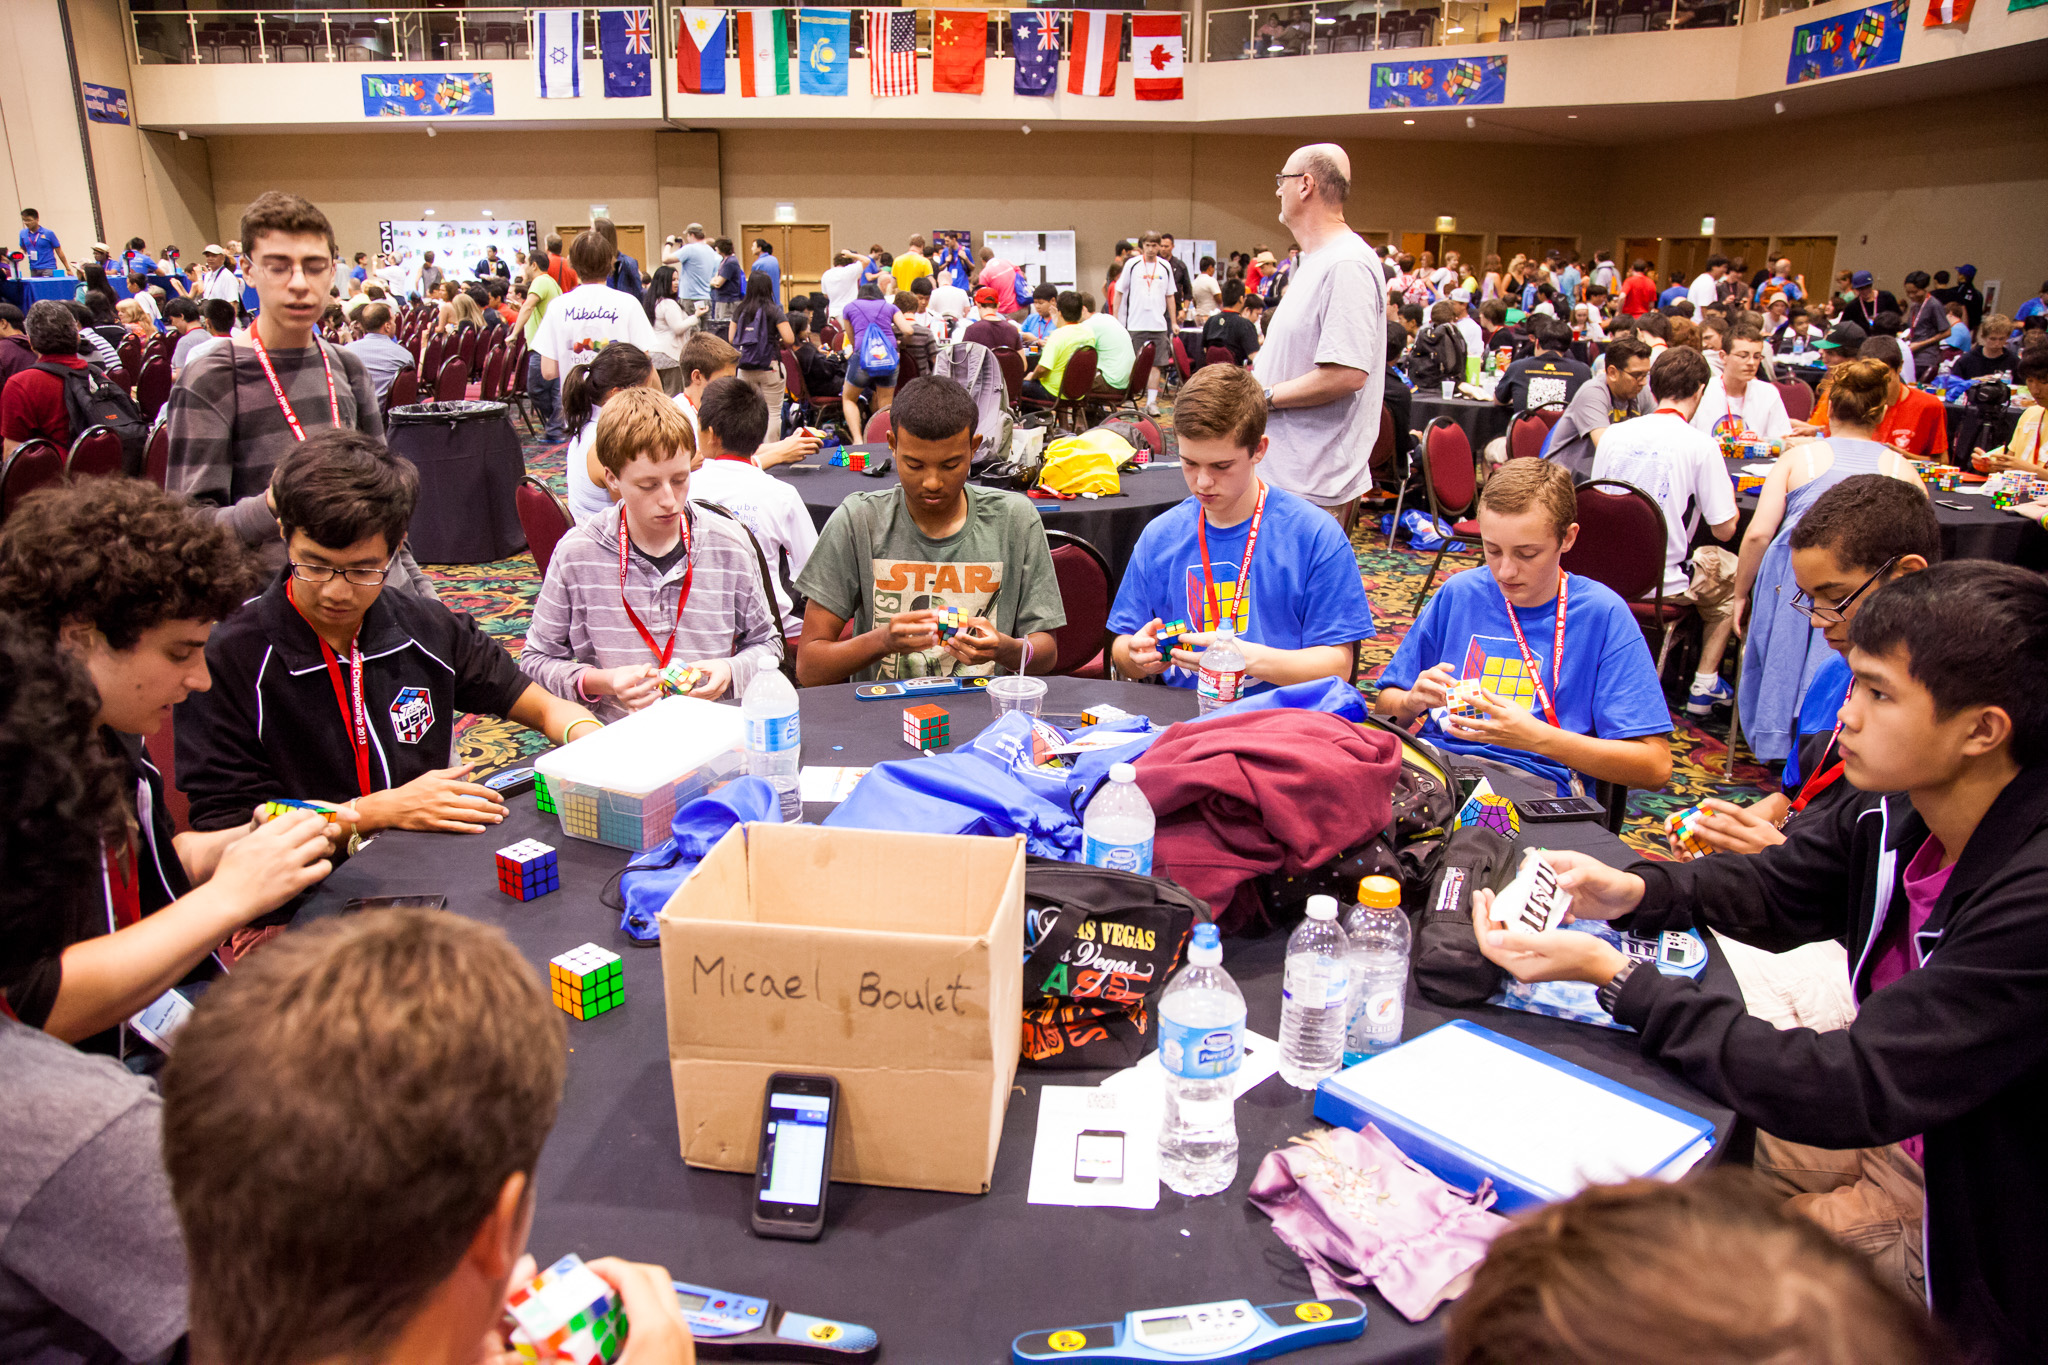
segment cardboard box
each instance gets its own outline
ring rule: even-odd
[[[832,1180],[971,1193],[987,1191],[1020,1051],[1025,852],[1022,840],[751,823],[731,830],[677,890],[659,917],[671,1069],[683,1158],[689,1165],[748,1174],[755,1169],[764,1085],[777,1070],[831,1074],[842,1088]]]

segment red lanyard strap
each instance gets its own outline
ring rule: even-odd
[[[1513,605],[1502,595],[1508,618],[1522,658],[1548,722],[1555,728],[1562,728],[1551,698],[1552,691],[1557,689],[1564,643],[1568,604],[1568,574],[1560,571],[1555,616],[1551,688],[1546,688],[1537,662],[1527,642]]]
[[[1842,725],[1839,718],[1821,753],[1815,771],[1811,772],[1789,808],[1788,815],[1804,811],[1810,802],[1843,776],[1845,764],[1841,759],[1829,766],[1824,766],[1829,755],[1835,751]],[[1854,680],[1844,698],[1844,706],[1853,695]]]
[[[687,512],[682,520],[682,543],[687,566],[682,581],[673,624],[666,643],[657,645],[654,636],[631,605],[625,594],[627,575],[629,533],[623,508],[620,513],[618,531],[619,553],[619,581],[622,605],[629,619],[662,668],[668,667],[684,608],[690,594],[694,572]]]
[[[372,793],[369,757],[369,735],[363,687],[363,660],[357,638],[350,641],[350,678],[348,686],[344,684],[337,654],[314,630],[344,723],[344,729],[352,748],[360,793],[366,796]],[[296,610],[295,585],[297,580],[293,580],[293,586],[288,588],[288,597]]]
[[[296,440],[302,443],[306,438],[306,434],[278,379],[271,361],[256,329],[252,328],[248,334],[265,376]],[[315,339],[315,345],[321,357],[330,407],[331,426],[338,427],[342,426],[331,368],[324,347]]]
[[[1248,623],[1249,601],[1249,571],[1252,564],[1267,496],[1267,486],[1261,481],[1248,533],[1247,544],[1235,584],[1235,593],[1232,617],[1233,630],[1241,631]],[[1205,625],[1213,631],[1220,622],[1220,601],[1213,578],[1206,534],[1206,515],[1198,506],[1198,538],[1204,579],[1208,619]]]

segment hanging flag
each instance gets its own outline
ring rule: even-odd
[[[1923,27],[1934,27],[1952,24],[1964,24],[1968,22],[1974,0],[1929,0],[1929,4]]]
[[[2009,0],[2008,11],[2010,13],[2023,11],[2038,7],[2044,4],[2048,4],[2048,0]]]
[[[603,77],[603,93],[606,98],[627,98],[652,94],[651,73],[653,51],[652,10],[648,8],[599,10],[599,46]]]
[[[1014,93],[1021,96],[1052,96],[1056,93],[1059,56],[1058,10],[1017,10],[1010,13],[1011,31],[1011,49],[1015,62]]]
[[[799,93],[806,95],[847,96],[850,43],[850,10],[806,9],[798,10]]]
[[[676,62],[678,91],[686,93],[721,94],[726,90],[727,23],[724,10],[691,8],[676,11],[679,18]]]
[[[1140,101],[1179,100],[1183,98],[1183,16],[1178,13],[1133,13],[1131,53],[1134,95]]]
[[[543,9],[535,12],[536,40],[534,48],[539,98],[580,98],[580,65],[582,46],[582,11],[578,9]]]
[[[903,8],[871,8],[866,11],[867,21],[866,46],[870,78],[870,93],[874,98],[919,94],[916,46],[916,10]]]
[[[934,10],[932,19],[933,85],[936,92],[974,94],[983,94],[987,40],[987,10]]]
[[[1115,92],[1120,42],[1125,13],[1095,10],[1072,10],[1071,53],[1068,65],[1068,94],[1112,97]]]
[[[749,8],[737,10],[737,46],[740,62],[741,95],[749,98],[790,94],[788,10],[781,8]]]

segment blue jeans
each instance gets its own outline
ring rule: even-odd
[[[542,357],[536,353],[528,353],[527,393],[543,423],[544,440],[561,441],[566,439],[559,400],[560,392],[560,379],[545,379],[542,375]]]

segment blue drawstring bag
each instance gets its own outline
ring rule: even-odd
[[[1411,548],[1428,551],[1436,549],[1455,535],[1450,524],[1421,510],[1412,508],[1402,513],[1400,525]],[[1393,526],[1392,513],[1380,516],[1378,528],[1384,537]]]
[[[780,821],[780,804],[773,786],[764,778],[748,776],[734,780],[713,793],[697,798],[678,809],[672,818],[670,839],[636,856],[619,877],[622,906],[620,929],[637,943],[651,946],[659,941],[657,917],[661,909],[722,837],[739,823]]]

